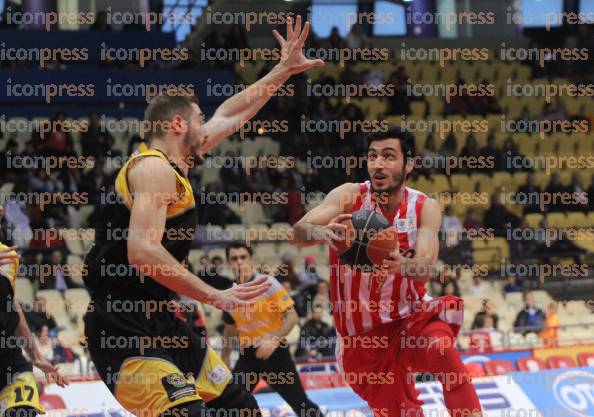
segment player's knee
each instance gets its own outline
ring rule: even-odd
[[[37,409],[36,409],[32,407],[24,406],[26,407],[13,407],[6,410],[4,414],[5,417],[35,417],[39,414]]]

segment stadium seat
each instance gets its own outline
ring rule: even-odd
[[[578,361],[581,366],[585,366],[594,367],[594,352],[582,352],[584,353],[580,353],[577,355]]]
[[[535,229],[540,227],[541,222],[544,217],[542,214],[538,213],[532,213],[525,215],[524,219],[526,223],[529,228],[533,228]]]
[[[548,367],[552,369],[569,368],[577,367],[576,361],[572,357],[565,355],[556,355],[554,356],[550,356],[547,360]]]
[[[260,379],[260,381],[256,385],[252,392],[255,394],[258,393],[264,393],[271,392],[273,391],[264,379]]]
[[[31,282],[28,278],[18,278],[15,283],[15,293],[18,300],[25,303],[30,304],[34,302],[34,291],[33,286]]]
[[[481,363],[466,363],[465,365],[467,370],[472,378],[477,377],[481,377],[486,376],[483,366]]]
[[[512,372],[516,371],[514,365],[508,360],[492,360],[485,363],[484,368],[488,376],[503,375]]]
[[[519,358],[517,361],[517,366],[520,371],[525,371],[534,372],[548,369],[545,363],[542,359],[534,357],[529,357],[527,358]]]
[[[40,402],[43,407],[47,410],[61,410],[66,409],[66,405],[64,401],[60,395],[54,394],[41,394],[40,397]]]

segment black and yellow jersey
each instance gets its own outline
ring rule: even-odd
[[[195,235],[196,219],[195,201],[192,188],[188,179],[174,163],[170,161],[165,154],[158,150],[149,149],[143,143],[119,171],[115,181],[115,192],[104,196],[105,205],[100,211],[95,227],[95,242],[85,259],[87,274],[84,279],[93,300],[98,301],[108,298],[115,299],[154,300],[170,300],[174,293],[148,276],[143,275],[128,263],[127,244],[131,208],[134,203],[134,197],[128,186],[127,175],[129,168],[142,158],[151,157],[161,158],[170,164],[176,175],[177,194],[167,208],[167,216],[162,244],[180,263],[187,257]]]
[[[253,279],[264,277],[270,282],[270,287],[266,292],[258,296],[252,304],[245,305],[223,313],[223,321],[227,324],[236,325],[240,344],[242,347],[246,347],[255,345],[259,339],[268,334],[277,331],[282,327],[284,318],[284,313],[294,305],[294,301],[282,285],[273,277],[259,274],[255,274]]]
[[[0,266],[0,328],[4,336],[13,336],[19,322],[19,317],[18,312],[14,309],[13,304],[15,301],[15,287],[19,262],[18,258],[7,264]],[[0,243],[0,249],[6,249],[8,246],[4,244]]]

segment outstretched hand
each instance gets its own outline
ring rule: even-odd
[[[281,47],[281,54],[280,65],[285,66],[288,71],[292,74],[300,73],[314,67],[318,67],[324,65],[324,61],[320,59],[309,59],[304,55],[302,50],[310,28],[310,23],[306,22],[302,29],[302,21],[301,16],[297,16],[295,25],[293,28],[293,19],[289,17],[287,20],[287,39],[283,38],[277,30],[273,30],[274,35]]]

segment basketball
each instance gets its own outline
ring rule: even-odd
[[[371,267],[382,263],[398,246],[397,234],[392,225],[382,214],[369,210],[360,210],[352,213],[351,219],[346,219],[341,223],[347,226],[347,231],[344,240],[336,242],[340,262],[351,266],[358,269]]]

